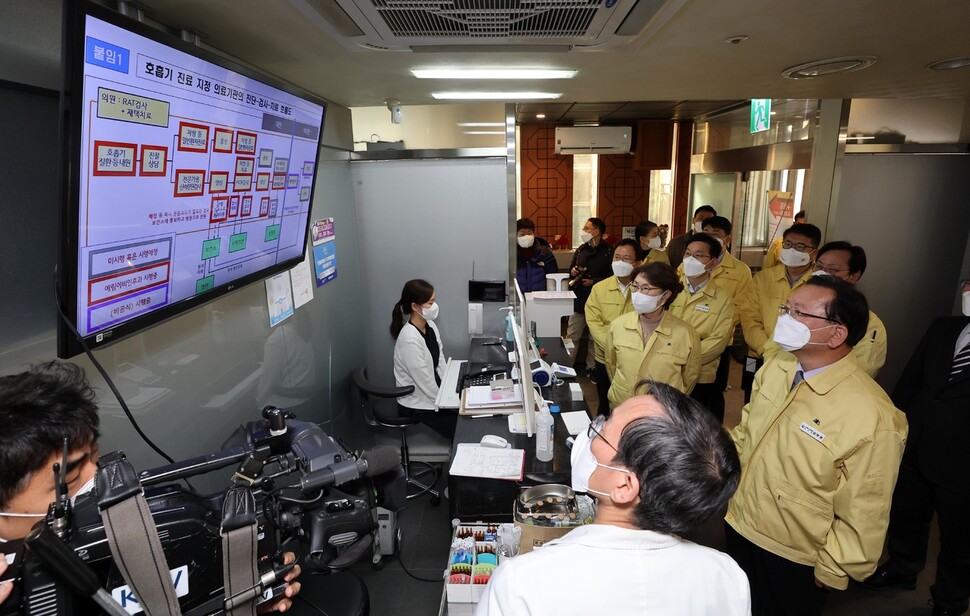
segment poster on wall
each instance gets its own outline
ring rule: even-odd
[[[299,308],[313,299],[313,289],[311,269],[310,264],[310,250],[305,251],[305,260],[290,270],[293,296],[295,308]]]
[[[766,195],[768,215],[768,245],[783,234],[782,233],[793,223],[794,209],[794,204],[793,193],[773,190],[769,190]]]
[[[315,220],[311,227],[311,239],[315,274],[317,287],[320,287],[337,277],[337,267],[334,224],[334,218]]]
[[[294,309],[292,296],[291,281],[289,272],[284,271],[265,280],[270,325],[273,327],[294,314]]]

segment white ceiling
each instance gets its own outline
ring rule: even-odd
[[[970,4],[964,0],[685,0],[677,13],[658,30],[617,48],[559,53],[421,53],[348,50],[296,8],[307,3],[294,0],[139,0],[153,18],[175,28],[190,28],[202,32],[206,43],[337,103],[350,107],[381,105],[394,98],[406,105],[432,104],[431,90],[470,89],[467,82],[434,82],[412,78],[408,69],[419,67],[534,66],[579,69],[575,79],[529,84],[533,88],[563,92],[560,103],[663,101],[726,101],[751,98],[824,98],[941,97],[970,98],[970,68],[939,72],[924,68],[932,61],[970,55]],[[0,78],[47,87],[58,87],[60,0],[3,0],[0,4]],[[877,56],[876,65],[863,71],[802,81],[781,78],[782,69],[812,60],[849,55]],[[746,34],[750,39],[738,45],[725,44],[725,38]],[[487,84],[493,89],[521,89],[522,84]]]

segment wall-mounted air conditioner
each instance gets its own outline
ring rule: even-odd
[[[624,126],[596,126],[594,127],[556,127],[555,132],[555,153],[564,155],[581,154],[621,154],[630,152],[632,137],[632,128]]]

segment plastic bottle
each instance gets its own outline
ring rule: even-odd
[[[546,462],[552,460],[554,452],[554,419],[546,405],[541,405],[536,424],[536,457],[539,461]]]

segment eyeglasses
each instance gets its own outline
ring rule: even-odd
[[[782,247],[785,249],[793,248],[800,252],[809,252],[814,251],[816,247],[805,244],[800,242],[798,243],[793,243],[788,240],[784,240],[782,243]]]
[[[649,296],[649,292],[655,290],[663,290],[659,287],[656,287],[644,285],[639,285],[636,283],[631,283],[630,288],[632,292],[638,292]]]
[[[627,257],[616,255],[615,254],[612,261],[622,261],[628,263],[634,264],[639,261],[634,257]]]
[[[691,257],[703,262],[708,262],[712,259],[712,255],[695,254],[691,254],[689,251],[684,253],[684,258]]]
[[[849,268],[838,268],[824,265],[818,261],[814,267],[814,271],[823,271],[828,274],[835,276],[837,276],[841,273],[849,271]]]
[[[601,433],[607,419],[607,417],[603,415],[598,415],[589,425],[587,431],[587,437],[591,440],[596,437],[600,438],[616,452],[618,451]]]
[[[793,317],[809,317],[818,319],[840,325],[845,325],[838,321],[824,316],[807,313],[787,305],[779,305],[778,312],[779,316],[786,315]]]

